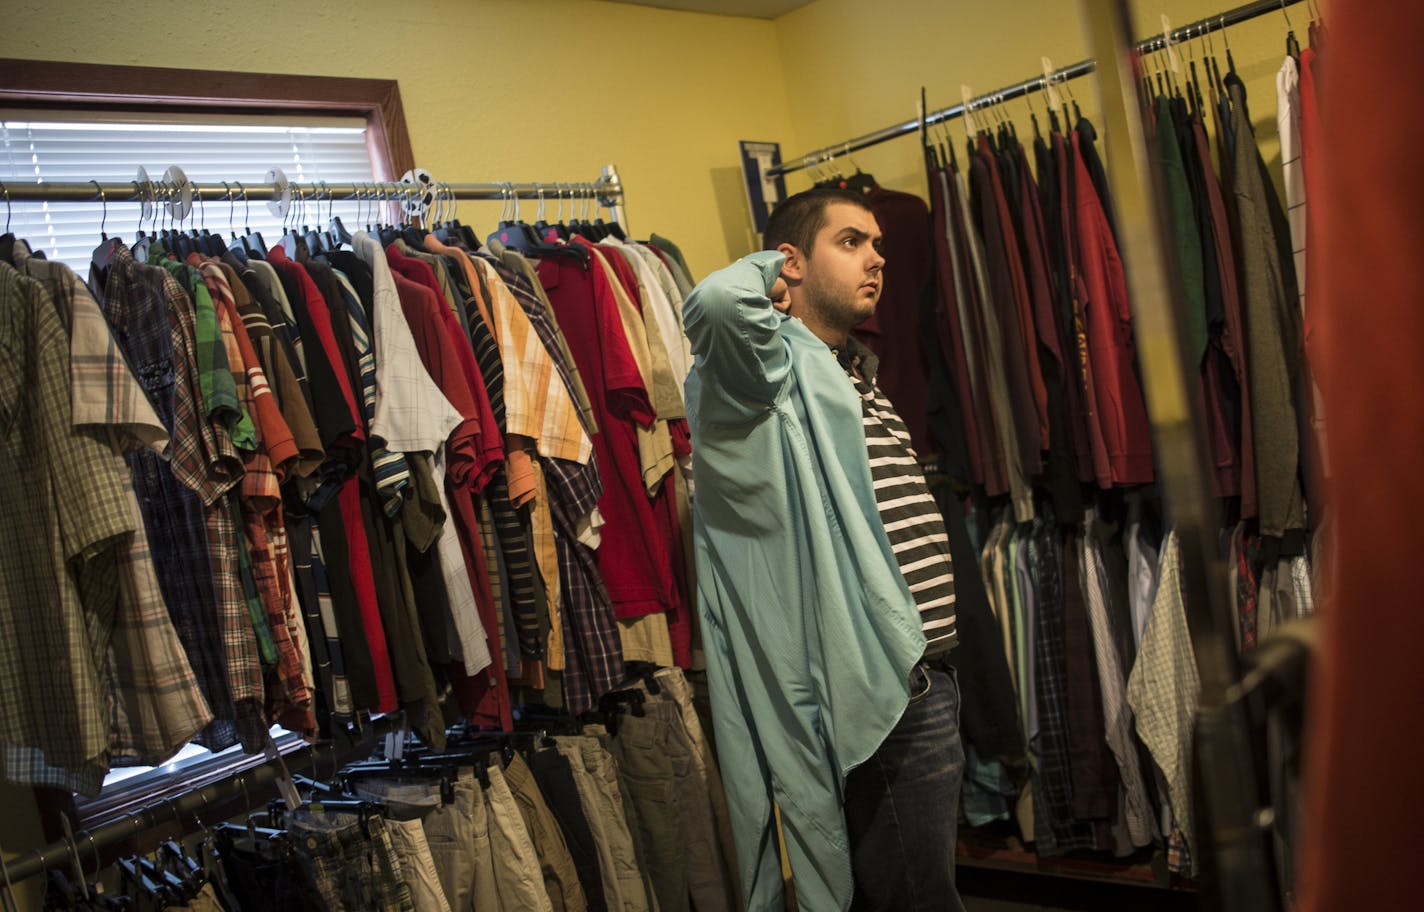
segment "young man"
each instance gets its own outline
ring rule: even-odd
[[[684,322],[697,361],[687,383],[689,417],[695,444],[695,533],[699,595],[716,733],[749,911],[779,908],[781,876],[772,829],[772,804],[778,805],[798,901],[804,909],[959,910],[953,875],[957,806],[964,761],[958,729],[958,687],[952,675],[938,667],[955,644],[953,576],[944,526],[899,416],[874,384],[877,360],[850,332],[874,313],[882,288],[881,228],[859,196],[839,190],[811,190],[786,199],[769,218],[764,249],[708,277],[687,299]]]

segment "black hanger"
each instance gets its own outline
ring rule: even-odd
[[[659,668],[655,663],[639,661],[625,663],[625,674],[627,678],[639,681],[646,687],[650,695],[657,696],[661,694],[661,685],[657,682],[655,675]]]
[[[518,218],[517,198],[511,183],[508,187],[508,199],[514,203],[514,220],[501,220],[498,229],[489,236],[488,240],[497,240],[505,246],[530,257],[569,256],[577,258],[582,265],[587,265],[589,253],[575,244],[560,245],[545,242],[535,234],[532,227]],[[621,229],[617,229],[621,238]]]
[[[324,254],[328,252],[328,239],[324,230],[318,230],[314,228],[308,228],[304,223],[303,228],[303,236],[309,251],[313,255]],[[319,225],[320,221],[320,205],[322,190],[317,189],[314,207],[316,217],[314,221]]]
[[[121,876],[121,884],[127,884],[127,892],[140,891],[161,908],[165,905],[178,902],[166,885],[149,876],[137,857],[121,858],[117,863]]]
[[[535,235],[541,242],[552,243],[555,238],[562,239],[554,228],[546,219],[546,202],[542,186],[537,185],[538,208],[533,229]],[[554,238],[549,237],[553,234]],[[562,203],[562,197],[559,202]]]
[[[101,219],[101,241],[91,254],[91,263],[103,273],[111,265],[119,247],[122,242],[119,237],[110,238],[106,233],[107,205],[106,195],[98,181],[91,181],[99,191],[102,206]],[[137,181],[134,185],[137,192]]]

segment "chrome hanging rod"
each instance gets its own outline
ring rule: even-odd
[[[959,104],[929,113],[922,119],[912,119],[845,141],[820,148],[765,170],[764,177],[775,177],[816,166],[898,137],[916,132],[922,127],[953,119],[991,103],[1000,103],[1095,72],[1096,60],[1088,59],[1056,70],[1046,76],[1041,75],[982,95],[965,104]],[[1281,11],[1304,0],[1257,0],[1173,30],[1171,40],[1173,44],[1221,30],[1257,17]],[[1164,36],[1160,34],[1135,44],[1135,49],[1140,55],[1164,48]]]

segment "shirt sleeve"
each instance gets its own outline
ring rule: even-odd
[[[768,294],[784,263],[784,255],[775,251],[762,251],[748,256],[709,276],[695,288],[684,304],[685,330],[691,343],[703,397],[714,396],[733,406],[744,417],[751,417],[775,403],[790,373],[790,358],[779,331],[785,318],[772,307]]]

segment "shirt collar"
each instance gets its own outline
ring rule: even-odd
[[[853,375],[857,373],[869,383],[873,383],[878,369],[879,360],[877,355],[852,335],[848,336],[844,345],[829,347],[847,373]]]

